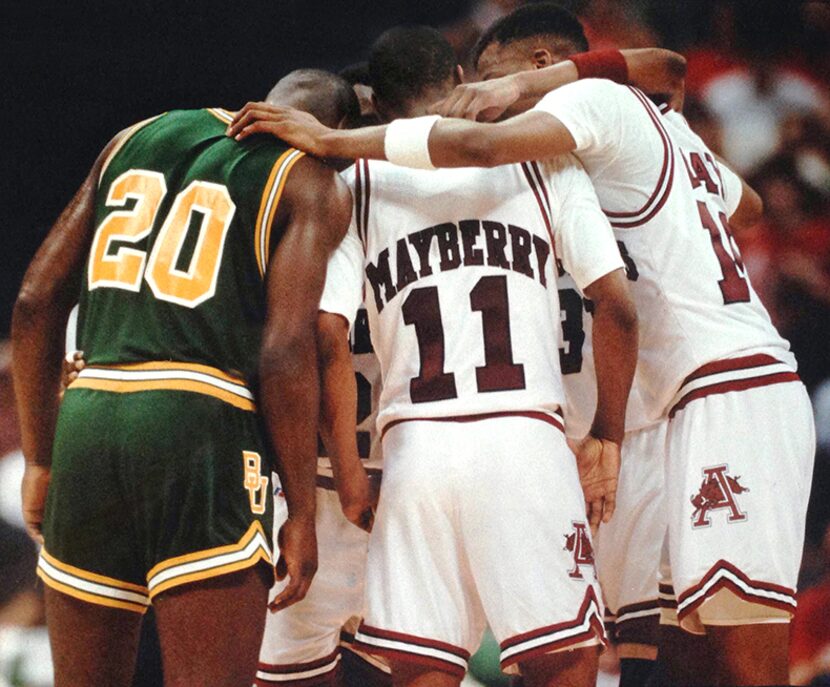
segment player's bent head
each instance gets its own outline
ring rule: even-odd
[[[360,106],[355,93],[350,83],[338,75],[320,69],[298,69],[287,74],[272,88],[266,99],[269,104],[293,107],[310,113],[325,125],[333,128],[348,126],[360,116]]]
[[[480,77],[487,79],[549,65],[567,58],[571,54],[588,51],[588,42],[582,25],[576,16],[564,8],[552,2],[540,2],[522,6],[494,23],[481,36],[473,49],[473,61]]]
[[[369,73],[379,113],[387,119],[403,116],[415,116],[426,113],[426,108],[434,102],[444,97],[459,81],[460,75],[456,56],[451,46],[441,33],[432,28],[424,26],[408,26],[389,29],[376,40],[371,49],[369,63]]]

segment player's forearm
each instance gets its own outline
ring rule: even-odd
[[[600,66],[597,70],[580,73],[574,60],[570,59],[542,69],[524,71],[502,78],[510,81],[517,94],[517,99],[533,105],[551,91],[576,81],[581,78],[607,78],[620,82],[626,82],[636,86],[649,93],[669,93],[681,88],[686,71],[686,60],[679,54],[669,50],[658,48],[620,50],[625,63],[625,69],[621,73],[613,68],[605,70]]]
[[[331,130],[319,139],[320,152],[319,156],[346,159],[358,159],[363,158],[370,159],[385,160],[384,141],[387,125],[381,125],[349,130]]]
[[[575,63],[569,59],[545,68],[520,72],[502,78],[513,81],[512,86],[517,90],[517,100],[526,100],[535,105],[543,96],[559,87],[575,82],[579,77]]]
[[[600,300],[595,302],[595,310],[593,316],[593,350],[597,380],[598,402],[591,432],[594,437],[607,439],[621,443],[625,430],[625,412],[636,365],[638,346],[638,325],[636,311],[631,301]]]
[[[487,130],[490,126],[463,121],[445,119],[435,123],[429,135],[429,151],[433,164],[438,167],[492,166],[494,157],[488,142]],[[354,130],[332,130],[319,140],[319,154],[324,157],[338,157],[350,159],[365,158],[369,159],[386,160],[385,138],[388,125],[383,125]]]
[[[320,342],[320,373],[322,386],[320,431],[332,464],[335,480],[344,472],[361,466],[356,440],[357,386],[347,340],[344,335],[341,341]]]
[[[51,465],[51,453],[59,404],[58,392],[64,346],[64,333],[69,310],[54,303],[46,302],[40,297],[31,298],[23,291],[15,304],[12,328],[13,368],[13,379],[20,425],[23,452],[27,463],[47,467]]]
[[[276,344],[264,346],[260,361],[260,408],[277,453],[277,468],[285,494],[289,517],[300,519],[314,518],[316,510],[315,492],[316,486],[317,430],[320,396],[316,348],[313,323],[295,335],[283,336]]]

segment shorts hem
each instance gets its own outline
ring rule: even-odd
[[[605,625],[606,633],[617,645],[626,644],[639,644],[653,646],[657,646],[657,635],[661,614],[661,609],[659,599],[656,598],[620,607],[616,616],[606,612]]]
[[[788,612],[792,616],[796,608],[795,590],[775,584],[751,579],[739,568],[722,559],[711,567],[699,582],[679,594],[677,598],[677,616],[682,625],[683,619],[722,589],[727,589],[743,601],[769,607]]]
[[[280,664],[258,663],[257,670],[254,683],[255,687],[268,687],[272,685],[281,685],[289,687],[309,687],[316,684],[322,679],[338,670],[341,659],[340,649],[339,648],[327,656],[312,661],[290,664]]]
[[[500,666],[503,671],[514,664],[549,653],[554,653],[594,639],[599,646],[606,644],[601,608],[593,588],[589,587],[576,618],[573,620],[543,627],[511,637],[500,643],[501,655]]]
[[[355,657],[371,668],[387,676],[391,673],[388,663],[381,657],[371,655],[370,653],[355,646],[356,639],[354,634],[343,629],[340,634],[340,638],[339,645],[342,650],[348,651]]]
[[[150,600],[147,588],[142,586],[94,573],[63,563],[48,553],[44,547],[41,552],[37,567],[37,574],[46,586],[79,600],[103,606],[129,611],[143,615],[147,610]]]
[[[631,621],[652,616],[658,616],[660,612],[659,600],[655,598],[644,601],[623,606],[618,609],[613,621],[617,627]]]
[[[246,569],[255,565],[261,561],[272,563],[272,555],[269,543],[260,521],[255,520],[237,543],[212,548],[187,554],[162,561],[151,569],[147,574],[150,599],[165,591],[188,583],[200,581]]]
[[[389,631],[362,624],[355,636],[354,648],[370,654],[422,665],[462,678],[466,672],[470,653],[462,648],[447,643],[398,632]]]
[[[708,600],[721,590],[727,590],[743,601],[757,605],[765,606],[786,612],[791,618],[796,609],[795,590],[771,583],[751,579],[740,569],[724,560],[719,560],[702,578],[700,582],[690,587],[677,596],[677,618],[681,627],[686,630],[688,616],[698,609]],[[765,623],[765,619],[747,618],[743,624],[752,624],[752,620]]]

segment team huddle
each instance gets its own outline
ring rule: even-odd
[[[351,83],[324,71],[298,70],[281,79],[265,100],[234,113],[220,108],[167,112],[122,131],[107,146],[29,267],[15,310],[12,340],[25,456],[24,514],[31,534],[43,544],[40,562],[57,685],[129,685],[134,671],[142,613],[154,605],[167,685],[358,685],[457,686],[488,625],[499,643],[501,668],[523,685],[595,685],[600,650],[614,640],[622,662],[622,684],[784,684],[815,443],[811,408],[793,357],[750,285],[730,227],[754,222],[762,212],[759,196],[703,143],[681,116],[684,60],[667,50],[590,51],[579,21],[554,3],[521,7],[486,30],[474,50],[479,82],[465,84],[451,47],[438,32],[422,27],[393,28],[375,42],[361,86],[371,86],[372,126],[358,126],[362,109]],[[84,353],[61,401],[56,396],[69,311],[79,301],[78,346]]]

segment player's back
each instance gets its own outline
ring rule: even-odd
[[[789,366],[795,366],[786,341],[780,337],[750,284],[727,221],[741,196],[738,178],[719,163],[679,115],[665,114],[636,89],[592,78],[549,94],[538,106],[560,119],[575,138],[578,155],[590,175],[603,209],[610,220],[629,267],[636,275],[630,286],[640,314],[640,351],[636,384],[654,419],[669,411],[684,379],[708,363],[747,354],[767,353]]]
[[[250,381],[254,379],[265,309],[263,280],[270,253],[281,239],[269,231],[289,168],[302,154],[272,139],[238,143],[224,136],[230,117],[223,109],[172,111],[135,127],[109,158],[100,179],[95,211],[96,228],[81,295],[79,322],[79,343],[91,366],[170,361],[210,366]]]
[[[564,197],[571,190],[572,178],[586,176],[577,162],[565,160],[548,166],[531,164],[510,166],[491,170],[473,169],[426,171],[403,169],[387,163],[360,161],[351,174],[356,202],[357,233],[362,244],[367,306],[374,344],[384,378],[378,427],[382,430],[394,421],[489,414],[540,414],[559,423],[559,408],[564,402],[559,361],[559,308],[556,284],[554,238]]]

